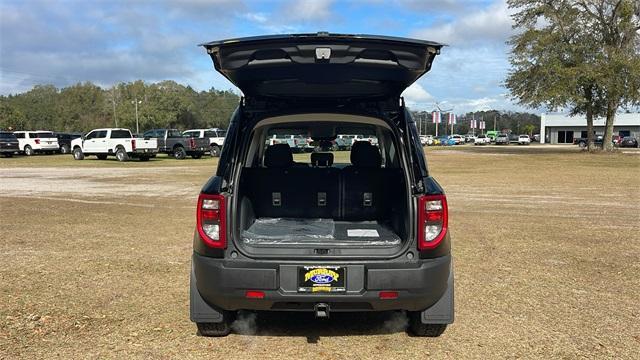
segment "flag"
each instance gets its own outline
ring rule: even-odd
[[[432,114],[432,121],[435,125],[435,123],[440,123],[441,121],[440,116],[440,112],[435,112],[435,110]]]
[[[449,113],[448,116],[448,123],[449,125],[454,124],[456,124],[456,115],[452,113]]]
[[[485,121],[480,121],[480,129],[485,129]]]
[[[474,119],[473,118],[470,122],[470,128],[474,129],[477,128],[476,125],[476,120]]]

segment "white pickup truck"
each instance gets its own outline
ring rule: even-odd
[[[221,129],[217,128],[211,128],[209,129],[192,129],[184,131],[183,135],[190,137],[197,138],[209,138],[210,148],[210,152],[211,156],[216,157],[220,156],[221,150],[224,143],[225,138],[226,134],[226,130]]]
[[[96,155],[98,159],[105,160],[107,157],[114,154],[119,161],[126,161],[130,158],[138,158],[142,161],[147,161],[153,155],[157,154],[158,150],[157,139],[152,139],[134,138],[129,129],[117,128],[104,128],[102,129],[94,129],[82,137],[72,140],[71,145],[73,157],[77,160],[83,160],[85,156],[92,155]]]

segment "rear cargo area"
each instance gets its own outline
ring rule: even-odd
[[[239,225],[240,230],[239,238],[243,245],[255,247],[398,247],[407,237],[407,199],[404,174],[400,168],[381,167],[378,147],[368,144],[354,147],[355,154],[353,164],[342,167],[322,166],[317,162],[310,164],[297,164],[293,162],[287,145],[273,145],[266,149],[264,167],[243,167],[240,177]]]

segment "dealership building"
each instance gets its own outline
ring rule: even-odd
[[[541,143],[562,144],[569,144],[573,143],[574,138],[587,138],[587,125],[585,116],[571,116],[559,114],[543,114],[541,115],[540,138]],[[615,118],[613,134],[623,136],[632,136],[640,139],[640,113],[618,113]],[[604,135],[605,129],[605,118],[599,117],[594,118],[594,130],[596,135]]]

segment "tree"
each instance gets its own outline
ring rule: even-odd
[[[585,114],[587,120],[589,149],[593,151],[593,117],[600,115],[608,116],[606,138],[611,139],[614,117],[619,107],[639,102],[638,88],[640,69],[638,57],[638,34],[640,14],[640,5],[632,0],[508,0],[509,7],[517,11],[514,16],[514,26],[519,32],[510,39],[511,51],[510,60],[512,67],[504,84],[521,105],[537,108],[543,106],[551,109],[568,108],[572,115]],[[610,149],[610,141],[605,141],[606,148]]]

